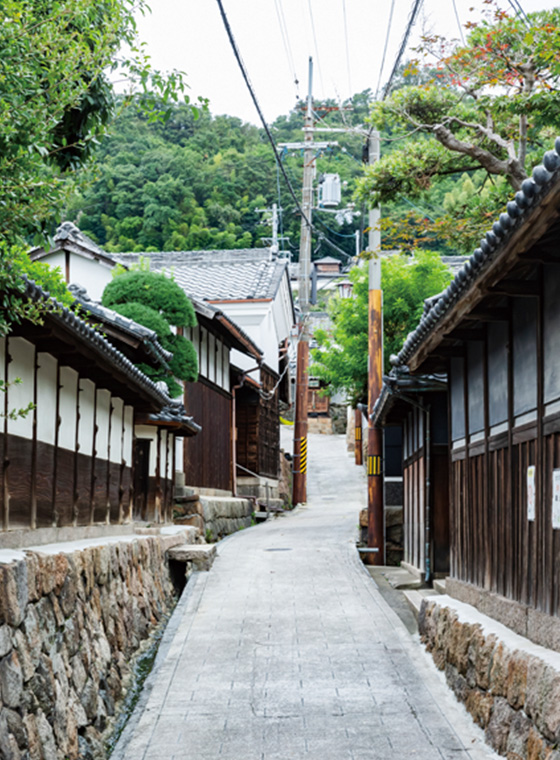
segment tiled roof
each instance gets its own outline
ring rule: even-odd
[[[73,335],[76,341],[86,343],[93,354],[97,356],[97,361],[100,365],[106,363],[115,368],[126,377],[130,386],[141,388],[159,408],[159,414],[181,418],[183,426],[192,434],[199,432],[201,428],[191,417],[187,416],[182,403],[175,401],[169,397],[164,383],[155,383],[140,370],[99,332],[69,308],[50,298],[48,293],[33,281],[27,280],[25,290],[22,295],[33,302],[50,302],[52,308],[47,313],[48,319],[63,326],[69,332]]]
[[[481,241],[480,245],[468,259],[447,288],[440,296],[431,298],[417,327],[408,336],[399,354],[391,361],[396,365],[407,364],[423,343],[442,321],[455,305],[483,276],[487,268],[500,254],[508,244],[514,234],[525,222],[531,211],[538,206],[551,188],[560,178],[560,136],[555,141],[555,149],[545,153],[542,164],[534,168],[532,177],[524,180],[514,199],[508,202],[506,212],[502,213],[499,218]]]
[[[242,249],[235,250],[174,252],[164,253],[112,254],[113,259],[124,264],[135,263],[141,257],[150,259],[152,269],[168,271],[187,294],[199,300],[215,301],[274,299],[288,265],[287,259],[279,259],[272,257],[268,249]]]
[[[159,342],[156,332],[114,311],[91,299],[85,288],[77,284],[70,284],[69,289],[76,301],[86,310],[102,322],[110,324],[141,341],[150,355],[168,370],[168,363],[174,355],[163,348]]]

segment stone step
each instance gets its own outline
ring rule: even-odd
[[[433,596],[433,589],[427,589],[417,590],[411,589],[402,591],[403,595],[416,619],[417,621],[423,599],[427,596]]]
[[[195,570],[202,571],[209,571],[217,554],[215,544],[183,544],[183,545],[172,547],[168,552],[168,559],[192,565]]]
[[[446,593],[446,584],[445,579],[435,579],[433,582],[433,587],[434,591],[440,594],[445,595]]]

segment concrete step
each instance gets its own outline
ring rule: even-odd
[[[417,621],[423,599],[427,596],[433,596],[433,589],[428,589],[416,590],[413,589],[409,590],[404,590],[402,593]]]
[[[446,584],[445,579],[437,579],[433,581],[433,587],[434,591],[440,594],[445,595],[446,593]]]
[[[202,571],[206,571],[210,570],[216,555],[216,544],[195,544],[184,544],[179,546],[173,547],[168,551],[168,558],[174,561],[192,565],[195,570]]]

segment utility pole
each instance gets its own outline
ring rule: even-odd
[[[384,531],[383,472],[383,439],[382,430],[372,424],[373,409],[382,387],[383,355],[383,332],[380,249],[381,245],[379,226],[380,214],[379,208],[369,210],[368,250],[371,254],[369,261],[368,335],[368,437],[367,475],[368,493],[368,546],[371,550],[368,563],[375,565],[385,565]],[[379,157],[379,133],[373,130],[368,137],[369,164],[374,163]]]
[[[305,503],[307,499],[307,443],[308,421],[308,377],[307,372],[309,360],[309,328],[307,322],[309,301],[311,254],[311,227],[313,196],[313,181],[315,173],[315,160],[313,140],[312,82],[313,66],[312,57],[309,57],[309,83],[304,132],[304,160],[301,231],[300,240],[299,267],[298,298],[301,314],[300,330],[297,353],[296,402],[294,432],[293,477],[293,504]]]

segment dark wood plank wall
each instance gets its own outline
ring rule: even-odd
[[[560,615],[560,531],[552,527],[552,490],[553,470],[560,469],[560,414],[556,411],[547,415],[544,394],[543,301],[544,283],[540,271],[541,296],[536,297],[534,340],[536,347],[536,405],[526,413],[517,409],[514,350],[519,341],[515,334],[514,309],[524,309],[528,299],[510,299],[507,348],[507,419],[503,424],[505,429],[492,434],[488,419],[488,388],[492,382],[489,371],[488,331],[483,342],[485,355],[484,368],[485,388],[483,402],[486,408],[483,440],[457,446],[451,451],[451,483],[452,517],[451,540],[451,576],[553,615]],[[527,469],[535,465],[535,520],[528,519]],[[467,402],[468,380],[464,372],[465,430],[469,431]],[[552,396],[547,402],[555,402]]]
[[[0,469],[0,512],[2,516],[2,530],[89,525],[93,523],[120,523],[131,518],[134,492],[132,463],[108,461],[106,449],[98,454],[97,423],[93,427],[91,451],[80,451],[78,444],[80,418],[79,411],[75,416],[73,435],[75,443],[73,450],[60,446],[61,407],[60,402],[61,393],[60,368],[57,363],[53,378],[56,385],[54,411],[54,442],[50,444],[37,439],[37,418],[41,411],[38,407],[33,411],[32,436],[28,438],[9,432],[8,412],[12,407],[9,392],[4,395],[4,420],[0,432],[0,451],[2,458]],[[162,485],[161,519],[170,519],[173,500],[172,477],[169,460],[171,456],[169,443],[164,464],[165,469]],[[120,426],[114,431],[114,440],[122,449],[125,439],[125,416],[124,411],[109,423]],[[8,339],[2,376],[8,377],[10,354]],[[35,359],[33,400],[37,405],[37,353]],[[144,520],[157,518],[156,509],[145,512]],[[93,410],[94,420],[100,412],[95,392]],[[76,405],[80,397],[76,387]]]
[[[259,411],[259,429],[258,433],[259,449],[259,459],[257,472],[261,475],[278,478],[280,458],[280,439],[278,393],[276,386],[278,382],[278,375],[263,366],[261,370],[261,382],[263,391],[267,394],[271,394],[270,398],[260,396]]]
[[[231,423],[231,395],[200,378],[197,383],[186,383],[185,396],[185,406],[188,412],[202,427],[201,432],[193,438],[186,438],[184,445],[184,471],[187,485],[208,488],[214,488],[232,491]]]
[[[430,574],[445,575],[449,572],[450,514],[449,505],[448,444],[434,443],[435,433],[434,415],[430,415],[431,436],[430,440],[429,464],[426,450],[425,427],[427,423],[427,414],[415,407],[408,415],[404,428],[403,437],[406,443],[406,453],[403,464],[404,508],[404,560],[422,572],[426,571],[426,541],[428,537]],[[417,401],[432,408],[435,403],[445,403],[445,398],[438,394],[432,398],[422,397]],[[426,470],[429,466],[430,488],[428,496],[427,487]],[[429,506],[429,518],[427,514]]]

